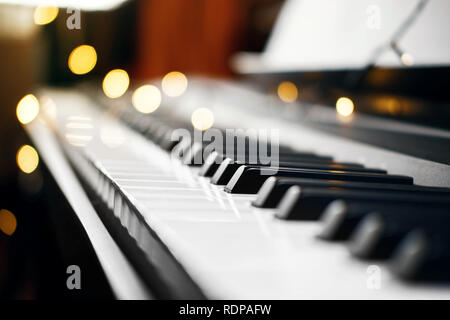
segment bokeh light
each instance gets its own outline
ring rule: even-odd
[[[32,122],[35,119],[39,112],[39,108],[40,108],[38,99],[33,95],[32,94],[28,94],[20,100],[17,106],[16,110],[16,114],[18,119],[20,123],[25,124]]]
[[[160,106],[161,102],[161,92],[156,86],[152,85],[143,85],[134,91],[132,98],[132,103],[136,110],[142,113],[149,113],[153,112]]]
[[[172,71],[174,72],[170,72],[163,77],[162,82],[162,89],[165,94],[170,97],[176,97],[182,95],[186,90],[188,86],[188,81],[186,76],[182,73],[177,71]]]
[[[17,164],[20,170],[28,174],[33,172],[37,167],[39,163],[39,157],[37,152],[33,147],[28,145],[23,145],[18,151],[16,157]]]
[[[58,7],[50,6],[39,6],[35,8],[34,15],[34,21],[36,25],[45,25],[50,23],[55,20],[57,16],[59,11]]]
[[[127,90],[129,86],[130,80],[128,74],[125,70],[119,69],[114,69],[108,73],[105,77],[103,81],[103,90],[106,96],[110,98],[117,98],[122,96]]]
[[[0,230],[5,234],[9,236],[11,236],[15,231],[17,227],[17,220],[14,214],[10,211],[5,209],[1,209],[0,212]]]
[[[295,101],[298,97],[298,90],[295,84],[291,82],[287,81],[285,81],[279,84],[277,92],[279,97],[283,102],[290,103]]]
[[[408,53],[403,53],[400,58],[402,63],[406,66],[410,66],[414,65],[414,59],[412,55]]]
[[[354,104],[352,100],[346,97],[342,97],[338,99],[336,103],[336,110],[339,115],[345,117],[351,116],[354,110]]]
[[[212,112],[212,111],[207,108],[198,108],[192,113],[191,117],[191,121],[194,128],[202,131],[210,129],[213,126],[214,122],[214,116]]]
[[[95,66],[97,62],[97,54],[95,48],[89,45],[81,45],[72,50],[69,56],[68,61],[68,67],[74,74],[81,75],[89,73]]]

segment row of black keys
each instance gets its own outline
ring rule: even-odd
[[[231,193],[258,194],[252,205],[262,208],[276,208],[276,216],[281,219],[296,220],[322,220],[322,228],[319,238],[331,241],[348,241],[348,247],[353,255],[365,259],[388,259],[392,270],[401,277],[407,279],[434,281],[450,281],[450,189],[414,185],[411,177],[387,174],[384,170],[366,168],[360,164],[336,162],[330,157],[307,153],[300,153],[284,147],[280,148],[278,165],[263,164],[256,158],[256,163],[250,164],[248,152],[234,150],[230,156],[224,149],[206,151],[207,144],[175,142],[170,140],[172,128],[161,122],[132,118],[128,123],[164,149],[170,152],[177,148],[183,162],[190,165],[197,153],[201,152],[203,165],[200,171],[200,175],[211,178],[211,183],[225,186],[224,190]]]

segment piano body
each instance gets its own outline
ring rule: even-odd
[[[83,226],[116,297],[122,299],[450,299],[450,157],[448,121],[448,94],[438,93],[449,81],[449,42],[437,44],[438,35],[420,48],[415,43],[429,37],[431,31],[417,32],[434,17],[438,28],[442,28],[440,17],[449,15],[447,2],[434,0],[395,4],[398,15],[384,16],[382,34],[372,35],[372,28],[349,34],[356,12],[326,10],[322,19],[314,16],[321,4],[316,1],[287,1],[264,54],[258,57],[243,54],[233,61],[244,77],[239,81],[187,75],[187,90],[179,95],[169,95],[160,79],[153,79],[115,99],[108,98],[97,84],[90,83],[69,88],[44,87],[36,91],[41,107],[40,115],[25,127],[34,145]],[[389,4],[383,0],[370,10],[367,3],[353,4],[359,11],[385,9]],[[336,30],[329,30],[345,14],[349,20]],[[423,125],[420,121],[428,117],[440,122],[438,126]],[[315,101],[295,101],[300,94],[315,96]],[[141,87],[148,90],[142,101],[136,93]],[[344,36],[354,39],[352,44],[342,44]],[[412,122],[399,119],[398,115],[411,116]],[[281,83],[276,94],[266,91]],[[321,38],[319,53],[312,45]],[[152,91],[154,87],[163,89],[159,96]],[[235,135],[227,141],[227,130]],[[391,117],[379,117],[379,110]],[[273,153],[264,155],[264,146]],[[427,66],[427,58],[436,64]]]

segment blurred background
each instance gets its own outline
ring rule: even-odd
[[[79,13],[60,7],[13,4],[0,2],[0,167],[1,195],[0,210],[0,297],[8,299],[26,299],[64,297],[73,298],[112,297],[103,275],[94,267],[82,269],[91,273],[83,276],[93,278],[98,285],[78,293],[65,291],[65,268],[72,260],[88,265],[97,264],[82,229],[70,213],[70,209],[26,135],[21,122],[27,122],[16,113],[19,102],[33,104],[33,96],[28,96],[38,87],[48,85],[69,86],[81,81],[100,82],[111,69],[124,69],[129,75],[132,85],[144,79],[160,77],[172,71],[226,78],[233,77],[229,61],[232,54],[238,51],[261,52],[282,4],[282,0],[136,0],[132,1],[79,1],[84,8]],[[61,250],[61,244],[71,238],[81,239],[71,244],[72,250]],[[48,194],[60,194],[49,199]]]

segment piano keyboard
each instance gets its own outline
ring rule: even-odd
[[[90,192],[95,193],[107,210],[110,218],[126,232],[141,254],[164,287],[160,292],[163,297],[237,299],[438,299],[450,297],[450,287],[441,285],[449,281],[450,259],[450,190],[444,187],[448,177],[442,177],[436,181],[427,180],[449,168],[439,166],[426,170],[427,176],[416,174],[412,168],[399,168],[396,161],[379,162],[361,159],[352,155],[352,142],[348,143],[349,156],[343,156],[325,144],[319,152],[308,147],[322,135],[295,146],[287,139],[280,149],[280,162],[278,167],[261,164],[251,164],[217,150],[205,158],[202,166],[189,165],[192,153],[175,160],[170,151],[178,146],[169,139],[172,129],[188,125],[180,119],[171,119],[165,115],[144,117],[127,109],[112,113],[104,111],[82,95],[51,90],[46,92],[58,108],[56,116],[47,115],[46,124],[53,128],[70,162]],[[72,129],[67,123],[88,123],[87,129]],[[32,126],[46,126],[42,121],[31,124],[30,132],[33,136]],[[189,145],[188,149],[194,152],[204,147]],[[414,159],[423,166],[426,160]],[[379,153],[374,159],[384,158]]]

